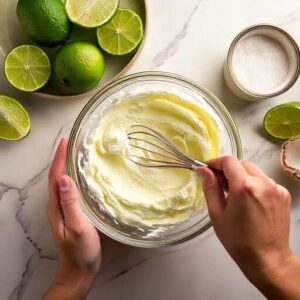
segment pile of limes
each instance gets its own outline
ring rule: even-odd
[[[17,16],[23,28],[35,43],[45,47],[54,47],[64,44],[56,53],[53,62],[53,70],[55,78],[64,86],[74,93],[80,93],[91,89],[97,85],[103,75],[105,67],[104,58],[99,48],[86,41],[74,41],[66,43],[71,35],[73,23],[85,28],[96,28],[97,39],[102,50],[111,55],[119,56],[131,53],[137,49],[143,39],[143,24],[140,17],[134,12],[128,9],[119,8],[119,0],[66,0],[65,4],[60,0],[19,0],[17,4]],[[23,91],[31,92],[39,89],[45,85],[49,79],[51,71],[50,62],[45,52],[36,46],[30,45],[22,45],[12,50],[7,56],[5,62],[5,73],[8,80],[13,86]]]
[[[105,70],[105,60],[101,50],[110,55],[117,56],[130,54],[137,50],[143,38],[143,24],[140,17],[134,12],[125,8],[119,8],[119,0],[65,0],[63,4],[63,0],[18,0],[16,13],[20,23],[24,30],[35,43],[44,47],[55,47],[60,46],[51,62],[44,50],[35,45],[20,45],[9,52],[4,63],[4,70],[7,80],[17,89],[28,92],[32,92],[44,87],[49,80],[52,71],[55,82],[76,94],[87,91],[95,87],[101,79]],[[10,97],[0,96],[0,139],[17,140],[26,136],[30,129],[30,118],[22,105]],[[84,40],[69,41],[74,24],[84,28],[95,28],[95,36],[98,41],[99,47]]]

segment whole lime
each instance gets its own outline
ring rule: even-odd
[[[79,41],[74,41],[63,46],[57,53],[54,59],[53,66],[54,74],[63,85],[76,93],[84,92],[95,87],[102,77],[104,72],[105,66],[104,57],[98,48],[91,43]]]
[[[68,19],[64,5],[61,0],[19,0],[17,4],[17,16],[23,28],[31,38],[34,41],[40,45],[50,47],[54,47],[65,42],[70,36],[72,25]]]

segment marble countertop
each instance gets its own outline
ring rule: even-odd
[[[140,57],[132,67],[128,73],[149,70],[160,70],[174,72],[188,77],[205,86],[221,99],[233,116],[239,128],[243,144],[244,156],[264,169],[266,173],[289,189],[293,195],[293,202],[291,222],[291,245],[295,253],[300,257],[300,185],[288,178],[281,169],[279,163],[279,143],[270,139],[264,134],[261,124],[264,114],[270,107],[282,102],[300,99],[300,82],[280,98],[253,103],[245,102],[234,97],[225,86],[222,73],[223,65],[229,45],[236,34],[244,28],[255,23],[268,22],[279,25],[290,32],[300,44],[300,0],[184,0],[148,0],[149,26],[146,44]],[[22,99],[32,118],[32,130],[29,137],[17,143],[0,142],[0,300],[32,300],[39,299],[51,282],[57,263],[57,255],[48,226],[45,209],[47,200],[47,172],[56,147],[61,137],[68,135],[76,117],[88,99],[72,101],[49,101],[14,91],[5,81],[1,80],[0,92]],[[243,300],[264,299],[258,291],[250,285],[225,251],[212,230],[185,244],[168,248],[153,250],[132,248],[115,242],[107,243],[104,250],[104,263],[88,299],[128,299],[135,300],[160,299],[169,300],[218,299]]]

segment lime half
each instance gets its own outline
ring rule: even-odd
[[[7,56],[5,60],[5,74],[9,82],[16,88],[20,90],[30,92],[35,91],[39,89],[45,85],[49,79],[51,71],[50,61],[48,57],[43,50],[38,47],[30,45],[23,45],[13,49]]]
[[[289,102],[281,105],[283,105],[294,106],[300,108],[300,102],[296,101],[292,101],[294,102]]]
[[[141,42],[143,37],[143,24],[141,18],[134,12],[128,9],[118,9],[116,13],[112,19],[106,24],[102,26],[97,29],[97,36],[99,44],[103,50],[110,54],[115,55],[123,55],[128,54],[132,52],[137,49]]]
[[[268,111],[264,118],[263,124],[266,131],[275,138],[284,139],[292,138],[296,136],[300,135],[300,102],[290,102],[292,103],[287,103],[274,107]]]
[[[66,8],[67,14],[70,20],[74,23],[83,27],[92,28],[98,27],[106,23],[112,18],[115,13],[117,9],[119,4],[119,0],[66,0]]]
[[[30,120],[29,116],[27,112],[21,104],[16,100],[12,98],[5,96],[0,95],[0,139],[9,140],[13,141],[14,140],[19,140],[27,136],[30,130]]]

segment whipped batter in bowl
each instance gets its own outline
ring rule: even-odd
[[[92,192],[115,218],[130,225],[144,225],[151,226],[176,224],[185,220],[194,212],[204,206],[204,199],[200,178],[192,171],[180,169],[146,169],[128,160],[128,151],[134,151],[129,149],[127,135],[128,128],[135,124],[151,126],[162,133],[179,148],[191,157],[205,161],[219,155],[219,131],[217,125],[211,117],[200,107],[173,94],[162,92],[148,92],[140,95],[127,97],[128,99],[114,105],[105,114],[90,136],[86,138],[85,145],[87,152],[86,164],[83,169],[83,175]]]
[[[205,161],[223,154],[234,155],[241,159],[241,148],[238,132],[229,114],[220,102],[207,91],[182,78],[169,74],[152,72],[131,75],[114,83],[107,87],[90,101],[79,116],[72,130],[68,152],[68,171],[79,187],[82,198],[82,207],[87,216],[97,228],[114,239],[131,245],[143,247],[157,247],[181,242],[199,234],[211,226],[207,211],[200,178],[193,171],[181,169],[151,169],[138,166],[128,159],[128,153],[132,150],[128,144],[127,133],[131,125],[148,125],[163,134],[186,154],[193,158]]]

